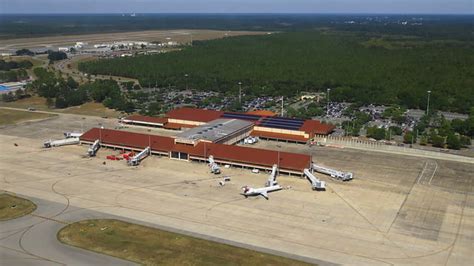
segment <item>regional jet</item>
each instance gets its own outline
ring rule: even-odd
[[[272,186],[265,187],[259,188],[254,188],[247,186],[242,187],[243,193],[240,194],[244,196],[246,197],[246,198],[250,196],[261,196],[268,200],[268,193],[271,192],[280,190],[283,188],[279,185],[274,185]]]

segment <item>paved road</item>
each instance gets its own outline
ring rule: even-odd
[[[33,213],[17,219],[1,222],[0,237],[0,262],[4,265],[53,265],[57,264],[62,265],[133,265],[133,263],[112,257],[65,245],[59,242],[56,237],[58,231],[69,222],[92,218],[116,218],[99,212],[74,207],[63,204],[19,195],[33,201],[38,207]]]
[[[0,234],[0,263],[7,265],[106,265],[135,265],[134,263],[109,256],[73,247],[60,243],[56,237],[59,230],[67,224],[88,219],[117,219],[133,223],[141,224],[159,229],[192,236],[259,251],[306,261],[316,263],[320,265],[337,265],[326,261],[311,259],[272,250],[265,248],[248,245],[228,240],[211,237],[205,235],[187,231],[146,222],[139,221],[125,217],[112,215],[88,209],[79,208],[71,206],[66,202],[64,204],[21,195],[17,195],[23,198],[27,198],[36,204],[37,208],[33,213],[20,218],[0,223],[1,227]]]

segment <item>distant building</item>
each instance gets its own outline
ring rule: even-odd
[[[320,102],[321,99],[326,97],[324,93],[303,93],[300,98],[302,101],[307,100],[315,100],[316,102]]]
[[[0,94],[4,94],[6,93],[13,92],[20,89],[24,89],[27,83],[25,82],[9,82],[7,83],[1,83],[0,86]]]
[[[76,45],[75,43],[74,48],[79,49],[81,49],[89,43],[83,42],[76,42]]]

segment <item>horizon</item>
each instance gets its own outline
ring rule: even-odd
[[[449,1],[441,0],[333,0],[295,0],[291,1],[283,0],[204,0],[200,1],[184,0],[103,0],[99,1],[93,0],[17,0],[13,1],[1,1],[0,6],[0,14],[120,14],[124,13],[149,14],[390,14],[399,15],[404,14],[408,15],[417,14],[436,15],[445,14],[474,15],[473,4],[471,0],[453,0]]]
[[[361,15],[378,16],[382,15],[391,16],[410,16],[414,15],[431,16],[474,16],[474,13],[406,13],[379,13],[373,12],[369,13],[359,12],[328,12],[324,13],[308,12],[241,12],[235,13],[225,12],[82,12],[84,13],[77,12],[73,12],[69,13],[65,12],[59,13],[4,13],[0,12],[0,14],[5,15],[128,15],[132,14],[139,15]]]

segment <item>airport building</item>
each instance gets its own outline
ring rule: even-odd
[[[222,122],[215,122],[216,120],[223,119],[232,120],[235,125],[239,124],[243,125],[243,120],[250,124],[250,128],[249,135],[263,139],[299,143],[305,143],[316,135],[327,135],[331,133],[335,127],[329,124],[324,124],[316,120],[309,120],[281,117],[277,116],[273,113],[269,112],[259,112],[239,113],[200,109],[184,107],[172,110],[163,117],[152,117],[137,115],[133,115],[122,119],[121,122],[131,125],[150,127],[158,127],[168,129],[179,130],[199,127],[191,132],[195,135],[198,131],[202,134],[206,127],[214,126]],[[234,120],[242,121],[238,123]],[[190,135],[185,133],[184,135]]]
[[[27,83],[25,82],[9,82],[7,83],[1,83],[0,86],[0,94],[6,94],[4,93],[14,92],[20,89],[24,89]]]
[[[169,137],[137,133],[117,130],[94,128],[84,133],[80,138],[81,144],[91,144],[99,140],[102,147],[125,150],[141,151],[150,146],[151,154],[167,157],[171,159],[186,161],[207,162],[210,155],[212,155],[216,163],[237,167],[269,171],[276,163],[280,173],[302,176],[304,173],[304,169],[311,168],[312,159],[309,155],[245,147],[225,144],[222,143],[231,143],[250,132],[250,123],[232,120],[220,119],[216,122],[211,124],[213,128],[210,133],[205,133],[185,134],[174,137]],[[205,128],[196,127],[196,130],[202,130]],[[226,133],[221,135],[218,132]]]
[[[196,145],[200,142],[227,144],[231,145],[236,143],[249,136],[254,124],[245,120],[233,119],[224,119],[220,118],[199,126],[190,129],[178,134],[175,138],[175,142],[185,144]]]

